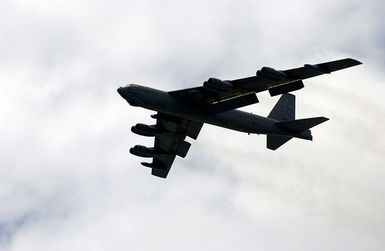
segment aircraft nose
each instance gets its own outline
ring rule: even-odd
[[[117,91],[120,95],[121,97],[125,99],[126,97],[126,93],[125,89],[127,88],[124,87],[119,87],[117,90]]]

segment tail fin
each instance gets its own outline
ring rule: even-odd
[[[272,110],[268,116],[268,118],[269,118],[280,121],[294,120],[295,118],[295,96],[291,94],[283,94]]]
[[[291,94],[283,94],[268,116],[267,117],[278,121],[274,123],[283,129],[287,130],[287,135],[267,135],[267,148],[273,150],[277,149],[284,144],[294,137],[310,140],[312,140],[311,132],[309,129],[328,120],[328,118],[323,117],[319,117],[303,119],[295,120],[295,96]]]

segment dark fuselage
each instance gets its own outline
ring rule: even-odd
[[[289,135],[295,137],[308,139],[308,135],[303,134],[293,133],[276,126],[276,120],[237,110],[232,110],[219,113],[215,113],[211,112],[207,109],[188,103],[174,97],[168,93],[160,90],[138,85],[127,85],[129,86],[119,88],[118,92],[130,105],[142,107],[151,110],[174,116],[222,127],[246,133],[261,134]]]

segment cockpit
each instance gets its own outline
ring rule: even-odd
[[[129,84],[125,86],[117,89],[118,93],[132,105],[136,107],[146,94],[150,93],[150,88],[134,84]]]

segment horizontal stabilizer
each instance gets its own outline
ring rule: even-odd
[[[310,118],[304,119],[294,120],[278,122],[274,123],[278,126],[297,133],[305,131],[328,120],[330,119],[323,117],[313,117],[315,118]]]
[[[267,148],[272,150],[276,150],[277,149],[291,139],[293,138],[289,136],[267,135],[267,136]]]

